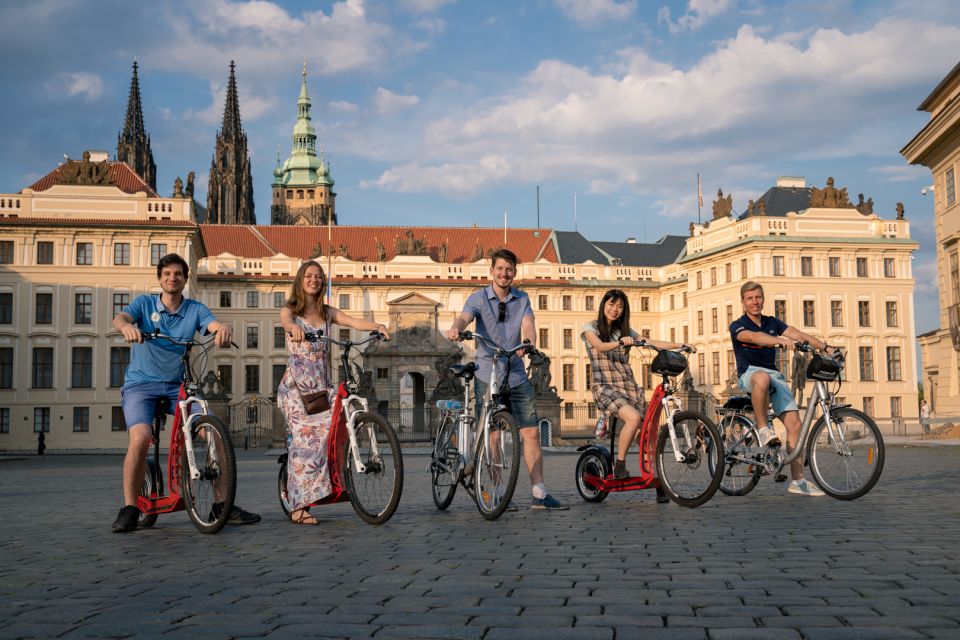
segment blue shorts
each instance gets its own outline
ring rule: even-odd
[[[510,412],[517,421],[519,428],[536,427],[539,422],[535,405],[535,394],[532,384],[528,380],[510,389]],[[487,385],[478,378],[474,378],[476,408],[477,416],[481,413]]]
[[[739,379],[739,388],[748,393],[752,393],[751,378],[755,372],[764,372],[769,374],[771,382],[769,399],[775,415],[779,418],[785,411],[798,411],[798,406],[794,400],[793,395],[783,376],[779,371],[755,366],[750,366]]]
[[[167,410],[170,415],[175,412],[179,395],[180,383],[146,382],[124,386],[121,390],[121,403],[127,429],[139,424],[153,425],[156,412],[156,403],[158,399],[165,398],[169,399]]]

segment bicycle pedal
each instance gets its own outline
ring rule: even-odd
[[[778,474],[775,478],[775,482],[780,483],[784,482],[787,480],[787,476],[784,474]]]

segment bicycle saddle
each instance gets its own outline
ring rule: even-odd
[[[449,370],[457,377],[464,378],[468,380],[473,378],[474,374],[477,370],[477,366],[475,362],[471,362],[464,365],[460,364],[450,365]]]
[[[752,410],[752,401],[750,396],[736,396],[728,399],[726,403],[724,403],[723,408],[741,411],[746,410]]]

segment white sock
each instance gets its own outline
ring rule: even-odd
[[[544,483],[537,483],[532,486],[532,494],[534,498],[541,499],[545,498],[548,494],[545,487]]]

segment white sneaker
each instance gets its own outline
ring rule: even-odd
[[[773,428],[768,426],[764,428],[758,429],[759,445],[763,447],[769,447],[780,446],[781,442]]]
[[[810,496],[821,496],[826,495],[817,486],[805,479],[798,480],[794,480],[789,483],[788,492],[801,495]]]

